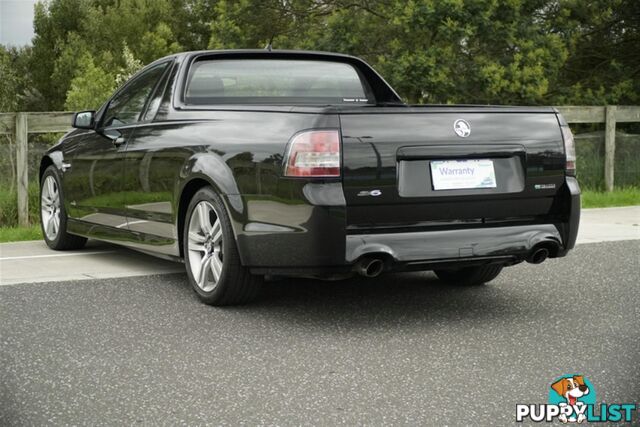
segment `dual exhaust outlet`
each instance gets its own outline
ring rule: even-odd
[[[385,270],[385,263],[384,259],[377,257],[371,257],[365,256],[357,262],[354,268],[355,272],[364,277],[373,278],[378,276]],[[549,244],[544,244],[538,245],[532,249],[525,259],[528,263],[535,264],[540,264],[546,260],[551,254],[551,250],[555,248],[553,243]]]

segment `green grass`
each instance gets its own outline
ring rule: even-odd
[[[18,227],[17,193],[15,189],[11,190],[5,186],[0,186],[0,227]],[[29,210],[29,219],[30,223],[38,223],[39,219],[39,206],[40,202],[39,197],[39,188],[37,183],[31,183],[28,188]]]
[[[0,227],[0,243],[9,242],[32,240],[38,240],[42,239],[41,229],[39,225],[34,225],[29,227]]]
[[[617,189],[609,193],[600,191],[586,190],[582,191],[582,208],[593,208],[610,207],[623,206],[640,205],[640,188],[636,187],[627,187],[629,188]]]

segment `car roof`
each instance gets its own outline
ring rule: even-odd
[[[240,57],[248,55],[269,57],[271,55],[280,57],[285,56],[299,57],[303,56],[323,58],[332,58],[347,59],[361,61],[361,59],[354,56],[340,53],[320,51],[298,50],[274,49],[223,49],[219,50],[198,50],[181,52],[166,56],[159,59],[153,62],[159,62],[171,58],[183,57],[224,55],[225,57],[238,55]]]

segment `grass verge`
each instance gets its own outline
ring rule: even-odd
[[[34,240],[38,240],[42,239],[42,235],[40,225],[35,225],[28,227],[0,227],[0,243],[9,242],[19,241]]]
[[[640,205],[640,188],[636,187],[627,187],[629,188],[616,189],[612,192],[607,193],[607,192],[588,190],[584,190],[581,197],[582,203],[582,208],[595,208]]]

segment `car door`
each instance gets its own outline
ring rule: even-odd
[[[128,225],[129,230],[138,236],[139,244],[151,251],[168,255],[179,255],[179,249],[174,221],[176,214],[173,201],[175,186],[184,161],[191,153],[188,149],[176,147],[174,141],[175,133],[180,131],[174,126],[164,123],[159,123],[152,121],[160,108],[164,108],[170,99],[171,84],[177,70],[177,63],[172,68],[168,69],[151,96],[142,119],[136,128],[135,135],[128,140],[125,156],[124,180]]]
[[[127,142],[133,135],[150,96],[165,71],[167,64],[163,63],[149,68],[136,76],[112,97],[97,119],[96,128],[78,136],[73,145],[64,178],[65,191],[67,195],[69,216],[92,224],[112,228],[127,229],[127,224],[124,193],[124,155]]]

